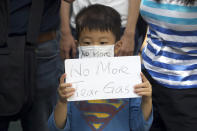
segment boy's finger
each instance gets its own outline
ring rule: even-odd
[[[141,83],[134,86],[135,89],[142,88],[146,88],[146,83]]]
[[[74,92],[71,92],[66,94],[66,98],[68,98],[72,96],[73,94],[74,96]]]
[[[148,81],[144,74],[141,72],[140,74],[143,82],[144,82]]]
[[[72,92],[76,91],[75,90],[75,88],[66,88],[65,90],[67,93]]]
[[[68,89],[67,88],[65,89],[59,90],[59,94],[63,96],[69,93],[74,92],[75,92],[75,89],[74,88]]]
[[[152,91],[148,88],[139,88],[134,90],[135,93],[144,92],[148,92]]]
[[[64,84],[60,84],[60,89],[64,89],[68,87],[72,87],[72,84],[70,83],[62,83]]]
[[[66,77],[66,74],[63,74],[60,79],[60,84],[63,84]]]
[[[140,95],[138,96],[151,96],[151,92],[141,92],[136,94]]]
[[[65,101],[67,101],[67,99],[73,95],[74,95],[74,92],[71,93],[62,95],[61,98],[62,99]]]

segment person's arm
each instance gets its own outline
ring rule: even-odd
[[[140,96],[142,96],[142,101],[141,106],[143,114],[145,120],[149,120],[148,119],[151,114],[152,110],[152,87],[150,83],[145,76],[141,73],[142,81],[142,83],[135,86],[134,89],[135,93],[136,93]]]
[[[130,117],[129,118],[130,129],[133,131],[149,131],[151,127],[153,120],[153,112],[151,112],[150,116],[146,121],[144,118],[143,112],[141,106],[142,99],[140,98],[131,98],[129,102],[130,103],[129,114]]]
[[[141,106],[144,118],[144,120],[146,120],[147,121],[151,115],[152,109],[152,98],[151,97],[147,97],[147,98],[142,97],[142,102]]]
[[[66,122],[64,128],[58,128],[60,127],[56,126],[56,122],[54,117],[54,113],[53,111],[48,120],[48,125],[49,131],[71,131],[71,127],[70,120],[71,122],[70,111],[70,106],[69,108],[70,104],[69,102],[68,107],[67,115]]]
[[[67,118],[67,98],[68,98],[73,95],[75,90],[73,89],[75,88],[68,88],[66,87],[71,87],[72,85],[68,83],[64,83],[65,75],[62,75],[61,79],[60,80],[60,85],[58,89],[59,99],[55,108],[54,113],[54,117],[55,123],[57,128],[62,129],[65,127]]]
[[[142,83],[134,86],[134,92],[140,96],[142,96],[142,98],[135,98],[130,100],[130,112],[131,116],[130,121],[130,126],[132,130],[143,131],[148,131],[150,128],[153,120],[152,103],[152,87],[151,85],[144,75],[141,72],[142,82]]]
[[[72,35],[70,27],[70,6],[71,6],[69,2],[75,1],[73,0],[61,0],[61,7],[60,11],[61,21],[61,25],[60,29],[61,33],[60,45],[61,57],[64,59],[69,59],[71,56],[70,57],[70,52],[72,52],[72,55],[73,59],[76,55],[76,46],[74,37]]]
[[[118,54],[118,56],[122,56],[133,55],[134,51],[135,43],[135,32],[137,21],[138,20],[140,4],[141,0],[129,0],[128,15],[127,23],[126,26],[123,36],[122,35],[121,40],[123,44]]]
[[[54,111],[54,116],[55,124],[57,128],[62,129],[64,128],[66,124],[67,114],[67,103],[60,102],[58,99],[58,101]]]

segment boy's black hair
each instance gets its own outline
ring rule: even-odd
[[[78,13],[75,20],[76,24],[77,39],[79,39],[79,36],[82,30],[83,31],[85,29],[92,30],[109,31],[111,31],[114,35],[116,39],[116,41],[120,40],[120,39],[121,19],[120,14],[114,9],[108,6],[98,4],[94,4],[84,8]]]

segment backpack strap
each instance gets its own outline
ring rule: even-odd
[[[5,45],[5,44],[7,40],[8,29],[8,25],[9,21],[8,22],[9,12],[9,0],[0,0],[0,30],[1,28],[0,35],[0,47]]]
[[[32,4],[30,12],[29,21],[27,31],[27,43],[32,45],[36,45],[34,44],[37,43],[38,35],[39,35],[41,22],[44,8],[44,0],[32,0]]]

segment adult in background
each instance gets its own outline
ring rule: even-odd
[[[37,83],[35,91],[34,103],[26,110],[22,109],[18,114],[8,117],[0,117],[0,131],[7,131],[11,121],[20,119],[22,127],[24,131],[48,131],[47,120],[52,111],[56,101],[56,92],[58,85],[58,76],[59,72],[58,67],[60,61],[59,52],[59,43],[58,45],[56,30],[60,29],[59,28],[60,18],[59,11],[60,13],[60,8],[61,0],[45,0],[44,13],[43,11],[40,32],[38,39],[38,42],[36,50],[37,66],[37,72],[36,77]],[[28,19],[30,14],[30,10],[32,2],[32,0],[10,0],[9,3],[10,4],[9,9],[9,25],[8,34],[11,38],[11,36],[18,36],[27,34]],[[27,101],[24,108],[29,104]],[[1,8],[5,6],[0,6]]]
[[[194,0],[141,0],[141,5],[140,12],[143,17],[147,22],[149,27],[147,35],[147,45],[142,52],[143,62],[146,71],[145,72],[151,83],[153,88],[153,103],[154,109],[158,109],[154,112],[155,121],[151,130],[161,131],[159,130],[168,131],[195,131],[197,128],[197,83],[197,64],[197,18],[197,2]],[[139,4],[140,0],[135,0],[136,3]]]
[[[133,21],[133,18],[138,17],[138,13],[134,13],[136,12],[135,7],[136,6],[133,1],[133,0],[85,0],[71,0],[73,1],[72,6],[69,4],[70,0],[62,0],[61,13],[63,17],[62,16],[61,23],[61,32],[62,36],[60,42],[60,44],[61,56],[65,59],[76,57],[76,46],[75,41],[76,37],[75,24],[75,19],[76,15],[82,8],[92,4],[102,4],[108,6],[109,6],[115,9],[120,13],[122,21],[122,28],[121,32],[122,36],[120,40],[121,40],[123,44],[118,54],[120,56],[126,56],[136,54],[139,50],[143,41],[143,38],[145,34],[146,28],[146,24],[147,23],[143,22],[140,18],[138,26],[141,29],[137,28],[135,28],[136,21]]]

